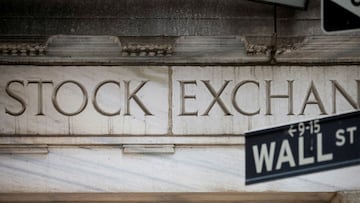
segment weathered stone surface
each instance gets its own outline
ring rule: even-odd
[[[345,192],[341,192],[341,193],[343,197],[343,201],[346,203],[359,203],[360,201],[360,191],[343,191]]]
[[[292,192],[329,192],[360,189],[360,179],[356,178],[360,172],[360,166],[352,167],[296,177],[249,186],[245,186],[244,146],[192,147],[175,147],[175,154],[148,154],[144,155],[136,154],[124,154],[121,148],[117,146],[109,147],[100,147],[90,146],[76,147],[67,146],[63,147],[49,147],[48,155],[1,155],[0,164],[0,193],[17,192],[70,192],[74,193],[79,192],[184,192],[270,192],[277,192],[281,191]]]
[[[97,0],[88,1],[84,0],[76,1],[40,1],[36,0],[26,1],[17,0],[11,1],[0,1],[0,35],[50,35],[63,34],[133,36],[155,36],[208,35],[248,35],[261,33],[266,35],[272,31],[272,6],[260,4],[248,1],[239,1],[203,0],[199,1],[185,0],[178,1],[156,0],[140,0],[130,1],[122,0],[118,1],[110,0],[103,1]]]
[[[336,195],[331,202],[332,203],[359,203],[360,201],[360,192],[357,190],[349,190],[347,191],[339,191]]]
[[[59,34],[98,35],[131,36],[189,36],[193,35],[208,36],[240,35],[247,36],[271,36],[274,30],[273,28],[274,14],[272,5],[248,1],[225,0],[199,0],[195,1],[189,0],[174,1],[160,0],[140,0],[130,1],[122,0],[118,1],[114,0],[94,0],[64,1],[60,0],[50,1],[31,0],[27,1],[17,0],[5,0],[0,2],[0,35],[47,36]],[[320,24],[320,0],[310,0],[306,10],[295,9],[281,6],[277,6],[278,14],[277,23],[279,36],[304,36],[323,35]],[[345,35],[360,35],[356,32]]]

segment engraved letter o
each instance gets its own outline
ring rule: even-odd
[[[77,82],[72,80],[66,80],[68,81],[64,81],[56,86],[52,95],[52,102],[56,110],[62,114],[68,116],[74,116],[81,113],[86,107],[88,102],[88,95],[86,90],[84,86]],[[76,85],[81,89],[83,96],[83,100],[81,105],[77,111],[70,113],[65,111],[61,109],[57,101],[57,95],[60,88],[67,83],[72,83]]]

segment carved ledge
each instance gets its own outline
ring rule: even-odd
[[[48,148],[48,146],[43,144],[37,144],[33,145],[25,144],[0,144],[0,154],[47,154],[49,153]]]
[[[175,153],[175,145],[169,144],[171,145],[156,145],[150,144],[152,145],[123,145],[123,149],[124,153],[131,154],[171,154]]]

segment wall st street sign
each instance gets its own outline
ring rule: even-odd
[[[348,166],[360,164],[360,111],[350,113],[337,115],[320,119],[311,120],[258,131],[249,132],[246,136],[246,185],[272,180],[316,172]]]

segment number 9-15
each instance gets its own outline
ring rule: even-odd
[[[299,123],[298,126],[298,131],[300,136],[304,134],[306,130],[309,130],[310,134],[319,133],[320,131],[320,125],[319,120],[312,120],[314,121],[310,121],[307,123]],[[306,125],[307,124],[309,125]]]

